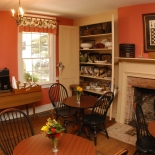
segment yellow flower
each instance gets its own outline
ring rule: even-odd
[[[48,127],[47,126],[43,126],[41,129],[42,131],[47,132],[48,131]]]
[[[83,88],[81,86],[77,86],[74,90],[76,94],[76,95],[80,95],[83,94]]]
[[[83,91],[82,87],[78,86],[77,88],[77,92],[78,91],[82,92]]]

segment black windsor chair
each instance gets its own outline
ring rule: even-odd
[[[66,131],[67,133],[67,124],[72,123],[76,123],[78,122],[77,113],[78,112],[77,109],[73,108],[72,108],[68,106],[63,103],[63,100],[68,97],[68,94],[66,89],[62,84],[58,83],[53,83],[55,84],[52,84],[50,88],[48,93],[49,95],[50,100],[54,108],[56,116],[56,120],[57,120],[59,116],[63,118],[64,120],[65,133]],[[71,119],[68,119],[72,117],[75,117],[76,121],[72,121]]]
[[[142,109],[141,105],[139,104],[136,105],[135,114],[135,120],[136,124],[137,138],[136,145],[137,149],[134,154],[135,155],[140,155],[141,153],[150,154],[155,154],[155,138],[149,133],[147,125],[145,121],[144,115]]]
[[[105,126],[105,123],[108,110],[109,109],[112,102],[113,102],[114,96],[113,92],[108,92],[104,94],[99,97],[99,98],[94,105],[90,114],[87,114],[82,117],[81,123],[81,127],[78,133],[78,135],[80,135],[82,131],[82,129],[84,126],[85,125],[89,125],[89,127],[90,127],[94,126],[93,127],[94,141],[94,142],[96,146],[97,140],[97,135],[96,137],[97,129],[101,131],[105,132],[106,135],[109,140],[109,138],[108,133]],[[103,129],[102,129],[99,127],[97,128],[98,125],[103,125]],[[86,135],[87,137],[91,137],[91,135]]]
[[[22,111],[18,109],[12,108],[8,108],[10,109],[3,110],[0,114],[0,146],[2,150],[5,155],[12,155],[14,149],[17,144],[28,137],[33,136],[34,134],[33,128],[30,120],[28,116]]]

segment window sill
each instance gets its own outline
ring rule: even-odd
[[[46,88],[50,88],[50,86],[54,83],[56,83],[56,81],[54,82],[43,84],[41,84],[42,89]]]

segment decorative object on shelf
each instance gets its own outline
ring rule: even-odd
[[[53,146],[53,147],[52,151],[54,152],[58,152],[58,138],[60,137],[61,133],[61,132],[65,130],[65,128],[63,128],[60,122],[58,122],[54,119],[48,118],[47,121],[46,125],[41,128],[41,129],[45,135],[47,137],[52,140]]]
[[[59,74],[61,75],[64,68],[65,66],[61,63],[63,62],[58,62],[56,66],[57,66],[59,70]]]
[[[85,28],[86,29],[82,30],[82,34],[83,36],[88,35],[92,35],[93,33],[93,31],[92,30],[87,27],[89,26],[85,26]]]
[[[84,53],[80,53],[80,62],[87,62],[88,58],[88,57],[87,53],[83,54]]]
[[[143,49],[143,45],[141,45],[141,49],[140,53],[139,58],[143,58],[143,53],[142,55],[143,51],[142,53]]]
[[[98,87],[97,87],[93,89],[97,92],[103,91],[102,90],[102,88]]]
[[[100,54],[98,53],[89,53],[88,56],[89,63],[90,62],[98,61],[100,57]]]
[[[92,90],[95,90],[93,89],[97,87],[97,84],[94,82],[90,82],[90,86]]]
[[[94,68],[94,76],[99,76],[99,68]]]
[[[97,43],[95,46],[95,48],[105,48],[105,45],[102,43]]]
[[[83,88],[81,86],[77,86],[74,90],[76,95],[76,101],[79,105],[80,103],[80,98],[83,93]]]
[[[20,24],[24,14],[24,12],[21,6],[20,5],[20,0],[19,0],[19,4],[18,11],[17,19],[16,20],[18,26]],[[14,18],[15,14],[15,10],[13,9],[11,9],[12,14],[12,18]]]
[[[84,49],[90,49],[92,46],[92,44],[90,43],[81,43],[80,47]]]
[[[80,62],[87,62],[88,58],[84,56],[80,56]]]
[[[105,45],[105,43],[109,41],[108,39],[104,39],[100,42]]]
[[[105,47],[109,49],[113,48],[112,47],[112,42],[108,41],[105,43]]]
[[[95,35],[97,34],[101,34],[105,33],[105,31],[102,27],[102,24],[97,24],[99,25],[96,25],[93,31],[94,36]]]
[[[81,66],[81,74],[90,75],[94,75],[94,66]]]
[[[131,58],[135,58],[135,44],[131,44],[125,43],[124,44],[120,44],[119,47],[119,51],[120,57],[126,57]]]
[[[101,54],[100,57],[100,61],[105,61],[105,60],[109,63],[113,62],[112,61],[112,55],[110,54]]]
[[[89,90],[90,90],[90,86],[86,86],[86,89]]]

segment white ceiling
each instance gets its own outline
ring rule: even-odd
[[[37,13],[46,14],[63,17],[72,19],[79,18],[91,15],[98,14],[110,11],[115,10],[120,7],[149,3],[154,3],[155,1],[155,0],[21,0],[21,5],[23,8],[25,12]],[[17,0],[0,0],[0,11],[9,11],[14,8],[16,10],[18,9],[18,5],[19,1]]]

